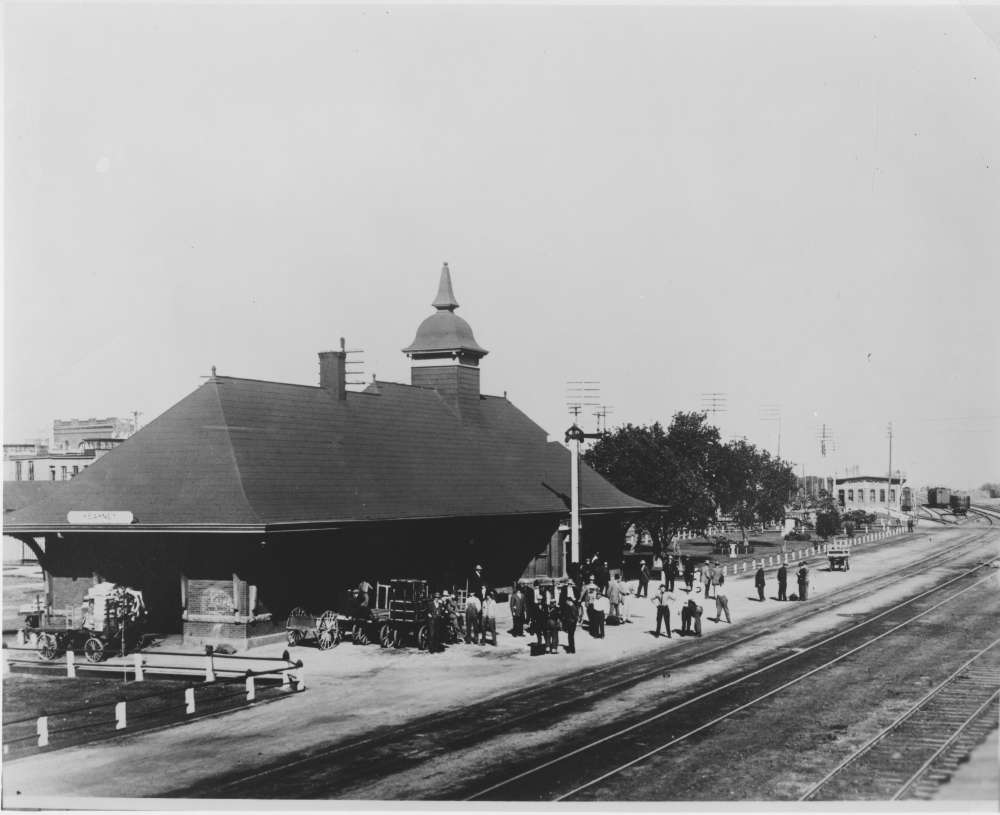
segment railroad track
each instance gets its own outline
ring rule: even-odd
[[[1000,693],[1000,638],[971,658],[884,729],[845,759],[801,796],[799,800],[897,800],[907,798],[931,798],[939,785],[950,777],[951,771],[997,724],[998,700]]]
[[[984,564],[836,634],[719,686],[608,734],[497,780],[463,800],[586,800],[614,777],[638,767],[729,719],[743,715],[746,710],[787,691],[806,679],[835,666],[856,653],[871,647],[885,638],[949,604],[959,596],[996,579],[992,574],[983,577],[875,636],[843,652],[845,636],[970,576],[988,566]],[[767,683],[766,674],[781,666],[810,656],[823,660],[817,665],[808,668],[808,662],[794,677],[759,692]],[[623,762],[623,753],[632,744],[641,744],[647,749]],[[589,763],[595,767],[584,781],[573,768]],[[546,785],[561,778],[561,788],[550,794]],[[725,699],[728,691],[736,701]],[[715,715],[722,706],[726,712]],[[837,655],[825,658],[824,653]]]
[[[716,647],[699,648],[696,641],[685,641],[666,661],[663,653],[645,654],[546,682],[544,695],[506,692],[475,704],[418,718],[404,725],[358,738],[350,739],[254,770],[216,778],[207,783],[177,791],[177,795],[225,797],[262,786],[295,798],[296,778],[306,779],[318,772],[350,784],[368,778],[390,775],[414,765],[414,742],[423,744],[423,753],[455,751],[527,723],[538,727],[542,718],[547,721],[651,679],[663,676],[665,672],[710,660],[717,653],[773,632],[785,613],[794,614],[797,621],[823,615],[850,602],[913,577],[931,564],[940,564],[942,558],[978,544],[989,532],[985,531],[871,581],[846,589],[835,597],[810,602],[805,613],[794,603],[768,620],[749,623],[741,637],[721,635]],[[961,574],[943,586],[962,578]]]

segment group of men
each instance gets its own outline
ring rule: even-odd
[[[800,562],[796,575],[798,587],[798,594],[793,596],[802,601],[807,599],[809,587],[809,572],[804,562]],[[778,593],[777,600],[782,601],[788,601],[787,593],[788,567],[786,563],[782,563],[778,569],[776,575],[778,587]],[[763,603],[765,596],[766,575],[762,565],[755,573],[755,587],[757,591],[759,601]]]
[[[482,566],[477,564],[468,582],[468,593],[465,604],[464,631],[459,619],[458,600],[447,590],[435,592],[428,605],[427,616],[428,650],[433,653],[443,651],[445,641],[457,641],[460,637],[467,644],[497,645],[496,611],[497,607],[495,591],[488,587],[484,578]]]

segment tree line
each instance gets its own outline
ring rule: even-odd
[[[611,430],[583,454],[584,461],[626,494],[663,506],[662,510],[649,511],[634,519],[637,530],[650,534],[656,553],[663,552],[674,535],[684,529],[703,530],[721,514],[730,517],[746,537],[747,528],[780,520],[797,485],[792,467],[744,440],[722,443],[718,429],[707,422],[706,413],[677,412],[666,431],[659,422],[640,426],[629,424]]]

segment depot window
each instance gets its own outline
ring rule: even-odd
[[[852,489],[848,490],[848,500],[853,502],[854,500],[854,491],[855,490]]]
[[[882,503],[886,502],[885,501],[885,495],[886,497],[885,489],[880,489],[880,496],[879,501]]]
[[[889,497],[890,502],[895,503],[896,499],[896,492],[894,489],[890,489],[889,493],[890,499]]]

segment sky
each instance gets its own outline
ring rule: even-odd
[[[409,382],[409,362],[401,352],[431,309],[442,262],[449,262],[459,310],[489,354],[482,362],[483,392],[504,394],[558,440],[569,425],[567,381],[598,380],[608,424],[668,422],[676,411],[701,410],[707,393],[725,393],[725,412],[713,415],[725,439],[741,436],[776,453],[781,412],[781,455],[807,474],[886,473],[892,422],[892,464],[914,484],[971,488],[1000,477],[1000,6],[359,5],[313,4],[9,3],[4,7],[4,441],[46,436],[54,418],[140,414],[144,424],[198,387],[208,374],[318,384],[318,350],[359,348],[363,379]]]

